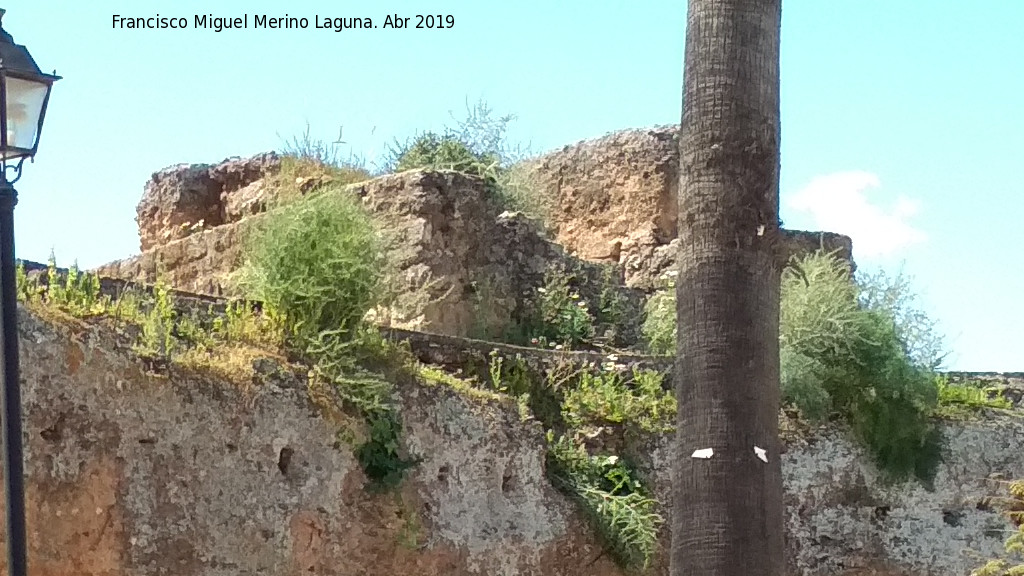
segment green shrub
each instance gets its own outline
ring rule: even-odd
[[[881,311],[893,319],[897,332],[897,336],[912,363],[930,370],[939,370],[948,354],[944,338],[938,330],[937,322],[919,307],[917,294],[913,292],[910,285],[913,278],[901,272],[891,276],[882,270],[871,274],[862,271],[858,274],[859,300],[864,308]]]
[[[594,319],[590,311],[590,306],[570,284],[570,276],[550,272],[545,286],[539,290],[540,331],[536,336],[571,349],[590,341],[594,334]]]
[[[440,136],[432,132],[427,132],[416,137],[408,147],[398,157],[395,170],[402,171],[420,168],[428,168],[438,170],[453,170],[494,180],[497,176],[499,165],[498,159],[488,154],[475,153],[454,135],[448,134]]]
[[[391,173],[416,168],[449,169],[479,176],[486,179],[494,199],[502,209],[521,212],[543,223],[549,214],[552,200],[541,193],[530,172],[521,163],[528,155],[523,147],[510,144],[507,134],[509,125],[516,117],[512,115],[497,116],[485,102],[480,101],[473,105],[467,104],[466,118],[458,119],[453,116],[454,124],[445,127],[441,133],[428,131],[402,142],[396,140],[385,153],[380,172]]]
[[[939,404],[933,369],[937,339],[925,314],[905,309],[911,301],[904,282],[888,285],[874,277],[865,287],[854,281],[848,263],[822,250],[795,260],[782,273],[780,312],[780,383],[784,403],[797,406],[805,418],[819,422],[833,415],[844,419],[890,479],[901,480],[912,474],[927,482],[935,472],[941,455],[941,435],[932,418]],[[644,333],[653,352],[668,353],[674,349],[676,334],[675,293],[671,287],[654,295],[647,304]]]
[[[392,399],[394,374],[381,373],[387,369],[387,343],[362,321],[369,310],[382,301],[386,259],[374,223],[353,194],[336,187],[327,187],[321,194],[298,201],[267,214],[263,222],[246,237],[244,247],[247,258],[240,282],[250,295],[277,312],[287,345],[312,361],[312,375],[315,381],[331,383],[344,403],[358,410],[369,427],[369,438],[356,448],[356,455],[370,481],[370,488],[393,488],[415,462],[403,459],[398,452],[402,426]]]
[[[630,381],[615,371],[613,357],[603,373],[583,372],[576,384],[564,392],[563,413],[566,422],[576,430],[588,424],[615,424],[635,427],[640,430],[650,432],[669,432],[674,429],[676,413],[676,400],[672,392],[662,388],[663,374],[648,370],[634,370]]]
[[[267,214],[245,239],[243,248],[246,259],[240,281],[243,287],[252,298],[264,302],[283,315],[286,335],[303,347],[322,340],[325,333],[341,342],[351,339],[366,313],[380,301],[385,260],[374,224],[356,197],[343,190],[333,189],[326,193],[294,203]]]
[[[355,455],[370,481],[370,488],[374,490],[383,490],[396,487],[400,484],[406,471],[418,464],[417,460],[403,458],[399,452],[399,443],[402,429],[396,413],[392,410],[378,410],[370,413],[367,419],[369,426],[369,438],[355,449]]]
[[[654,354],[663,355],[672,355],[676,353],[677,337],[676,297],[674,285],[670,285],[666,288],[656,291],[646,302],[644,308],[644,321],[641,329],[649,351]]]
[[[907,353],[898,309],[871,306],[860,298],[864,290],[853,280],[848,262],[822,250],[797,260],[783,272],[780,317],[781,384],[784,401],[794,404],[813,421],[835,412],[849,422],[854,433],[867,448],[881,469],[893,480],[901,480],[913,475],[927,482],[933,477],[941,456],[941,434],[932,417],[938,405],[938,394],[930,367],[917,364]]]

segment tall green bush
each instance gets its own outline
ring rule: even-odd
[[[324,334],[332,334],[343,340],[350,339],[364,316],[381,299],[384,264],[383,250],[374,223],[355,196],[341,189],[328,189],[319,195],[290,204],[270,213],[256,224],[244,241],[245,262],[240,281],[247,294],[283,314],[288,336],[304,346],[317,340]]]
[[[796,260],[783,272],[780,317],[781,383],[784,400],[797,406],[810,420],[820,420],[831,414],[839,414],[849,423],[854,433],[869,450],[879,466],[891,479],[902,480],[912,475],[929,482],[941,457],[941,433],[932,418],[938,403],[938,393],[932,366],[908,354],[910,333],[906,328],[905,300],[886,306],[873,305],[869,296],[879,286],[866,287],[853,279],[849,263],[822,250]]]
[[[932,419],[938,403],[938,391],[933,370],[939,341],[925,314],[909,307],[912,300],[905,281],[887,282],[885,277],[872,277],[866,285],[855,282],[848,263],[823,250],[792,261],[782,274],[780,312],[780,379],[784,403],[796,406],[807,419],[818,422],[835,415],[845,420],[879,465],[895,481],[914,475],[927,482],[934,475],[941,453],[941,434]],[[676,340],[675,293],[670,287],[648,300],[644,333],[653,351],[666,354],[674,350]]]
[[[868,309],[877,310],[891,317],[895,323],[898,338],[902,342],[905,352],[914,364],[933,370],[940,369],[948,353],[944,338],[938,329],[937,322],[926,313],[919,305],[917,296],[911,288],[912,278],[902,272],[891,275],[882,270],[871,273],[861,271],[858,275],[858,284],[860,288],[859,299],[862,305]]]
[[[354,450],[371,482],[371,488],[394,487],[401,479],[405,470],[416,463],[401,457],[399,451],[401,423],[392,399],[392,385],[389,377],[373,365],[373,346],[380,350],[383,344],[362,321],[368,311],[382,300],[387,260],[374,222],[356,197],[339,185],[325,187],[317,194],[269,212],[244,240],[246,260],[240,280],[250,297],[261,301],[281,316],[287,345],[313,362],[312,373],[316,380],[333,385],[342,400],[359,411],[365,419],[369,430],[369,438]]]

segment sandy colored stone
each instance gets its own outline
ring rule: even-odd
[[[574,269],[592,279],[580,292],[592,301],[599,297],[601,268],[567,255],[561,247],[545,238],[535,223],[518,213],[506,212],[495,202],[483,179],[449,171],[414,170],[350,185],[346,190],[359,196],[381,224],[392,261],[395,299],[390,306],[373,311],[372,320],[381,325],[455,335],[499,334],[524,310],[525,302],[543,284],[548,269]],[[264,212],[159,244],[137,256],[105,264],[95,270],[99,275],[152,283],[162,265],[165,281],[177,289],[215,295],[240,295],[232,278],[242,263],[241,239],[247,229],[268,216]],[[638,309],[639,295],[620,286],[621,293]]]
[[[549,211],[550,229],[556,242],[584,259],[620,263],[625,266],[627,285],[648,291],[657,287],[659,277],[674,267],[678,248],[672,242],[677,238],[678,159],[678,126],[658,126],[650,128],[618,131],[599,138],[580,142],[541,156],[526,163],[527,176],[543,197],[552,199]],[[785,231],[790,253],[805,253],[817,248],[823,233],[825,247],[852,261],[852,248],[848,237],[826,232]]]
[[[674,128],[658,127],[647,130],[631,130],[612,133],[601,138],[579,142],[543,156],[528,163],[530,178],[546,197],[555,199],[550,216],[551,227],[559,244],[587,259],[610,258],[609,248],[618,242],[626,252],[639,245],[667,243],[676,237],[675,206],[678,172],[678,141]]]
[[[276,154],[268,153],[244,159],[229,159],[215,165],[204,164],[171,166],[153,174],[145,189],[137,210],[136,220],[139,228],[141,250],[145,251],[232,220],[247,211],[251,213],[253,191],[247,186],[280,169],[280,159]],[[242,195],[235,192],[240,189],[247,189]]]

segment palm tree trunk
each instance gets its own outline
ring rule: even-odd
[[[680,247],[677,287],[678,345],[674,384],[679,405],[673,502],[670,571],[671,576],[781,576],[785,569],[783,502],[778,433],[779,393],[779,240],[778,195],[780,129],[779,78],[781,0],[689,0],[685,53],[683,108],[680,145],[679,229]],[[694,450],[713,449],[711,458],[694,458]],[[758,457],[754,447],[766,450],[767,463]]]

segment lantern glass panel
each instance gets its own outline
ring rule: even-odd
[[[4,155],[8,157],[22,154],[9,148],[16,148],[30,150],[35,147],[40,123],[40,117],[49,88],[49,83],[29,80],[9,76],[5,79],[6,89],[6,97],[7,149]]]

